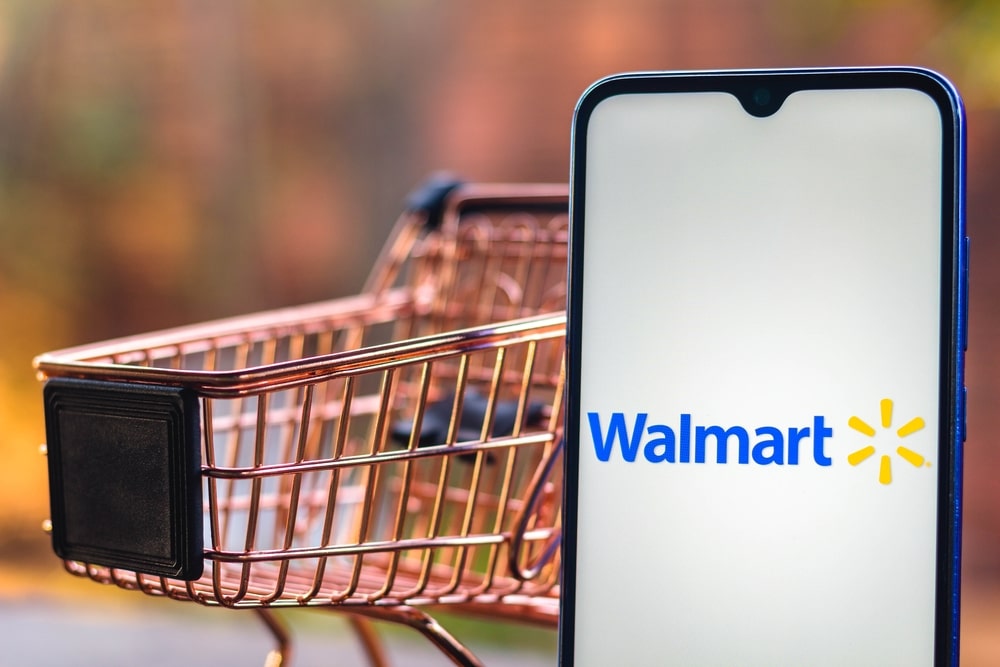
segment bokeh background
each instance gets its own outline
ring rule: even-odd
[[[30,597],[63,585],[40,524],[47,515],[40,389],[30,364],[33,355],[64,346],[357,292],[408,191],[434,171],[446,170],[477,181],[567,181],[572,108],[583,90],[600,76],[626,70],[898,64],[931,66],[952,78],[967,99],[969,126],[969,230],[973,240],[965,497],[966,664],[1000,664],[993,628],[1000,628],[1000,442],[1000,232],[995,223],[1000,194],[1000,3],[989,0],[509,0],[488,3],[457,0],[316,0],[195,2],[191,0],[0,0],[0,597]]]

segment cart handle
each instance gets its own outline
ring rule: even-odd
[[[438,173],[433,175],[425,182],[407,196],[405,204],[406,212],[424,215],[424,225],[427,230],[436,230],[441,225],[447,206],[449,195],[463,185],[464,181],[448,173]]]

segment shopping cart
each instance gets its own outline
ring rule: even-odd
[[[369,618],[416,627],[458,665],[479,665],[479,661],[424,610],[436,608],[555,625],[558,605],[567,215],[566,186],[484,186],[435,181],[417,193],[400,219],[360,295],[43,354],[35,360],[44,388],[53,547],[71,573],[142,593],[209,605],[254,609],[278,641],[266,664],[286,664],[292,649],[284,621],[271,610],[281,607],[314,607],[347,612],[373,665],[386,664]]]

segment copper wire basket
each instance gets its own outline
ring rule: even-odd
[[[479,660],[423,610],[436,607],[555,626],[558,615],[559,557],[567,219],[566,186],[489,186],[436,182],[419,192],[399,220],[363,291],[356,296],[42,354],[34,361],[45,387],[53,546],[70,573],[146,594],[227,607],[255,609],[278,640],[267,664],[287,663],[292,648],[283,620],[269,611],[279,607],[316,607],[348,612],[374,666],[386,662],[367,618],[399,622],[421,630],[457,665],[479,665]]]

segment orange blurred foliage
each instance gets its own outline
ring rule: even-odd
[[[445,168],[475,180],[564,181],[568,178],[570,120],[575,102],[588,84],[605,74],[625,70],[905,63],[932,66],[954,77],[971,102],[969,229],[974,240],[966,531],[968,571],[1000,572],[1000,492],[992,481],[1000,456],[991,434],[1000,427],[993,405],[1000,395],[1000,313],[992,304],[1000,295],[1000,269],[983,259],[1000,250],[1000,234],[988,225],[995,202],[1000,120],[990,82],[1000,77],[1000,64],[984,74],[968,44],[1000,54],[1000,36],[981,28],[1000,14],[984,1],[793,0],[652,0],[472,3],[456,2],[202,2],[0,2],[0,421],[0,557],[16,556],[3,547],[4,537],[26,530],[35,538],[17,541],[19,554],[47,548],[37,525],[46,512],[45,468],[35,449],[43,439],[39,389],[29,364],[33,355],[57,347],[350,293],[358,288],[409,188],[431,172]]]

